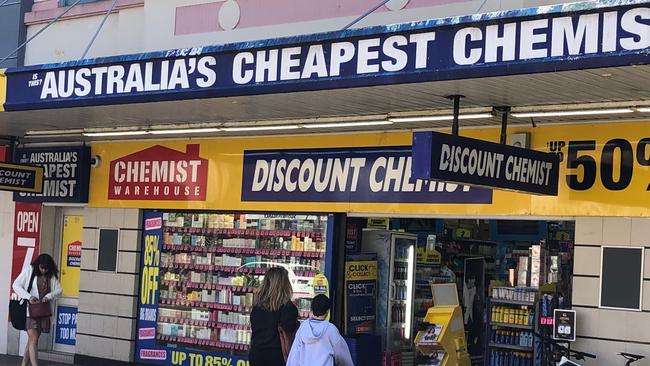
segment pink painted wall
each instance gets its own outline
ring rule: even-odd
[[[236,0],[241,10],[241,15],[236,29],[252,27],[294,23],[334,18],[349,17],[362,14],[377,4],[378,0],[272,0]],[[217,21],[219,10],[224,1],[216,1],[210,3],[180,7],[176,9],[175,30],[175,35],[222,31]],[[404,9],[413,9],[467,1],[469,0],[410,0]],[[383,6],[375,12],[389,12],[388,8]]]

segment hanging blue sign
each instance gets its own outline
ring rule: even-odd
[[[548,153],[480,140],[436,132],[414,132],[413,137],[413,154],[412,175],[417,178],[426,179],[442,180],[479,186],[546,195],[558,195],[559,163],[558,154]]]
[[[80,146],[67,147],[20,148],[15,150],[14,159],[17,163],[26,164],[42,167],[44,171],[43,188],[42,193],[15,192],[14,201],[32,202],[87,203],[90,173],[90,147]]]
[[[53,65],[29,66],[7,70],[7,99],[4,107],[8,111],[79,106],[133,103],[316,90],[507,75],[647,64],[650,44],[650,5],[640,0],[622,2],[627,6],[618,6],[621,2],[586,2],[500,12],[269,40],[77,61]]]
[[[245,151],[242,182],[242,201],[289,202],[357,202],[380,203],[437,203],[488,204],[492,202],[492,190],[442,182],[411,179],[411,146],[394,146],[389,147],[307,149],[267,150]]]

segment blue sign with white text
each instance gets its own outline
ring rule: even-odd
[[[57,306],[56,330],[55,339],[55,343],[63,345],[67,345],[74,346],[76,343],[77,315],[77,307],[67,306],[61,306]]]
[[[559,159],[557,154],[544,152],[442,133],[434,132],[413,132],[413,164],[412,175],[417,178],[442,180],[464,184],[532,193],[544,195],[558,195]]]
[[[42,193],[14,192],[14,201],[29,202],[88,203],[88,194],[90,174],[90,146],[72,146],[65,147],[18,148],[14,151],[14,161],[18,163],[44,167],[43,189]]]
[[[650,45],[650,5],[638,0],[619,2],[590,2],[566,4],[367,28],[269,40],[77,61],[54,65],[30,66],[6,70],[8,91],[5,109],[9,111],[80,106],[146,102],[317,90],[559,71],[647,64]]]
[[[487,204],[492,203],[492,190],[430,180],[416,180],[411,178],[411,146],[394,146],[388,147],[311,149],[244,151],[242,187],[242,201],[293,202],[357,202],[380,203],[442,203]]]

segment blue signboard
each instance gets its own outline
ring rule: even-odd
[[[63,345],[67,345],[74,346],[76,343],[77,315],[77,307],[59,305],[61,306],[57,306],[56,331],[55,338],[55,343]]]
[[[53,65],[44,65],[7,69],[8,91],[5,107],[7,111],[218,97],[329,89],[468,78],[647,64],[650,44],[649,5],[640,0],[564,4],[483,14],[259,41],[76,61]]]
[[[248,362],[245,357],[223,353],[208,352],[201,350],[171,346],[165,341],[164,336],[157,331],[160,279],[159,271],[161,247],[163,239],[163,231],[162,226],[163,222],[162,213],[158,212],[145,212],[142,249],[140,279],[140,294],[138,302],[136,352],[135,359],[136,363],[141,364],[188,366],[203,366],[207,365],[220,366],[248,366]]]
[[[442,133],[432,132],[414,132],[413,137],[413,157],[412,172],[413,176],[422,179],[434,179],[466,184],[546,195],[557,195],[558,191],[559,165],[559,158],[557,154],[543,152]]]
[[[16,163],[38,166],[44,168],[43,189],[41,193],[15,192],[14,201],[32,202],[88,203],[88,193],[90,173],[90,147],[82,146],[67,147],[20,148],[15,150],[14,159]]]
[[[411,146],[406,146],[387,147],[269,150],[245,151],[242,184],[242,201],[293,202],[358,202],[399,203],[440,203],[489,204],[492,200],[492,190],[435,181],[411,179]]]
[[[364,254],[366,255],[352,255],[347,257],[345,266],[346,316],[346,333],[348,336],[362,334],[374,334],[376,326],[377,296],[377,260],[376,255]]]

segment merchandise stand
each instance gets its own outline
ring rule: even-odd
[[[470,357],[468,353],[462,314],[456,295],[455,284],[433,284],[434,302],[439,304],[428,309],[424,322],[424,330],[418,332],[415,339],[415,343],[418,355],[418,366],[471,366]],[[449,289],[446,294],[453,294],[451,301],[444,301],[438,293],[445,293],[435,289]]]

